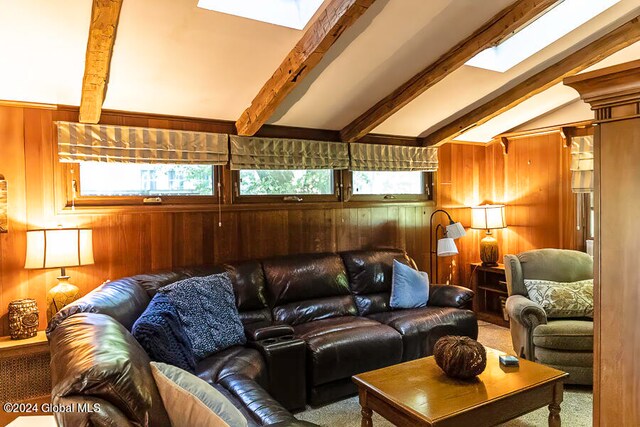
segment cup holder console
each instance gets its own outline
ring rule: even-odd
[[[261,346],[270,346],[276,344],[288,342],[293,342],[297,340],[299,340],[292,335],[284,335],[284,336],[272,338],[269,338],[257,341],[257,344]]]
[[[250,343],[255,348],[260,352],[266,361],[269,377],[269,385],[268,390],[276,400],[280,402],[287,410],[294,410],[304,408],[306,403],[306,344],[304,340],[297,338],[293,335],[284,335],[279,337],[268,338]]]

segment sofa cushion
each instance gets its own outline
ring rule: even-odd
[[[199,359],[229,347],[246,343],[243,326],[240,320],[231,283],[227,273],[203,277],[193,277],[172,284],[160,289],[159,292],[167,294],[170,301],[175,306],[185,330],[192,344],[194,353]]]
[[[535,361],[548,365],[584,367],[593,367],[594,360],[592,351],[575,351],[557,350],[540,347],[535,347]]]
[[[307,346],[308,361],[307,368],[309,373],[310,387],[350,377],[356,374],[398,363],[402,360],[402,338],[394,329],[369,319],[347,316],[347,317],[319,320],[294,326],[295,336],[305,341]]]
[[[594,309],[593,296],[593,279],[584,280],[573,282],[559,282],[535,279],[524,279],[525,286],[530,299],[541,306],[545,311],[548,318],[567,318],[588,317],[593,318]]]
[[[426,307],[429,297],[429,281],[427,273],[418,271],[394,259],[393,264],[392,287],[390,301],[390,305],[392,309],[404,309]]]
[[[380,250],[350,251],[340,253],[349,276],[349,285],[354,297],[360,315],[364,316],[389,310],[389,298],[392,282],[393,261],[396,260],[411,267],[416,268],[415,264],[402,249],[382,249]]]
[[[274,307],[273,312],[275,321],[296,324],[314,320],[347,315],[355,315],[357,311],[349,290],[347,275],[341,258],[336,254],[305,254],[292,256],[280,257],[263,261],[263,265],[269,296]]]
[[[194,372],[196,360],[189,339],[181,324],[178,313],[165,294],[155,294],[146,310],[134,324],[132,328],[132,334],[145,350],[152,360],[170,364],[190,372]]]
[[[430,355],[436,339],[446,335],[462,335],[477,338],[478,329],[476,316],[472,311],[446,307],[428,307],[421,308],[397,310],[369,315],[368,318],[392,327],[402,335],[403,345],[403,361],[411,360]]]
[[[273,307],[273,317],[276,322],[292,325],[296,325],[317,320],[327,319],[332,317],[353,316],[357,316],[357,310],[354,304],[353,299],[350,295],[314,299],[289,303],[279,306]]]
[[[248,425],[247,421],[237,408],[221,393],[201,379],[177,367],[161,363],[151,362],[152,373],[173,427],[186,427],[199,425],[217,427],[233,426],[244,427]]]
[[[209,356],[199,361],[196,366],[195,373],[198,377],[213,385],[219,383],[225,376],[237,374],[242,375],[263,385],[268,383],[266,364],[262,356],[257,350],[240,346],[235,346]]]
[[[537,326],[533,332],[533,341],[535,346],[568,351],[593,351],[593,322],[586,320],[553,320],[545,324]]]

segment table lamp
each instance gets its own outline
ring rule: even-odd
[[[486,230],[486,236],[480,241],[480,256],[483,266],[494,266],[498,265],[499,253],[499,248],[497,240],[492,236],[492,229],[506,228],[505,211],[505,205],[481,205],[472,207],[472,215],[471,228],[476,229],[482,229]]]
[[[79,297],[79,288],[69,282],[70,277],[66,275],[66,267],[71,267],[94,264],[92,245],[92,230],[80,228],[58,228],[56,229],[43,229],[27,231],[27,251],[25,265],[25,269],[38,269],[61,268],[61,274],[58,278],[58,283],[46,295],[47,311],[47,322],[63,307]]]

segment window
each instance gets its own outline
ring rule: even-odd
[[[352,193],[355,199],[359,196],[364,196],[368,198],[374,198],[395,199],[399,198],[410,199],[427,199],[430,197],[431,173],[416,171],[354,171],[352,174]]]
[[[127,205],[142,204],[144,198],[161,197],[161,202],[165,204],[218,203],[216,190],[218,168],[212,165],[107,163],[96,162],[62,163],[68,185],[67,194],[68,205]]]
[[[252,201],[248,198],[253,197],[257,200],[265,201],[268,197],[286,201],[315,201],[337,199],[336,185],[338,172],[327,169],[319,170],[241,170],[237,172],[236,197],[245,201]]]
[[[533,21],[496,46],[484,50],[473,57],[465,64],[472,66],[499,72],[505,72],[558,40],[569,33],[619,2],[621,0],[563,0]]]
[[[277,25],[283,26],[300,30],[304,28],[323,2],[323,0],[209,0],[198,0],[198,7],[209,10],[228,14]]]
[[[197,195],[210,196],[214,194],[213,166],[207,165],[128,164],[120,163],[80,163],[80,196],[190,196]]]
[[[424,174],[420,172],[403,172],[383,171],[379,172],[361,171],[353,171],[353,194],[369,194],[422,194],[424,190],[423,182]]]

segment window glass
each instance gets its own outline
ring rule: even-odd
[[[424,173],[419,171],[353,171],[353,195],[400,194],[424,194],[424,189],[423,181],[424,179]]]
[[[187,196],[214,195],[214,177],[212,165],[188,165],[154,164],[102,163],[80,163],[80,196]]]
[[[240,180],[239,192],[241,196],[254,195],[322,195],[333,194],[334,190],[333,181],[333,170],[324,170],[241,170],[239,174]]]
[[[485,49],[466,62],[467,65],[500,72],[505,72],[550,45],[597,16],[614,5],[620,2],[620,0],[563,0],[550,8],[530,23],[497,45]]]

